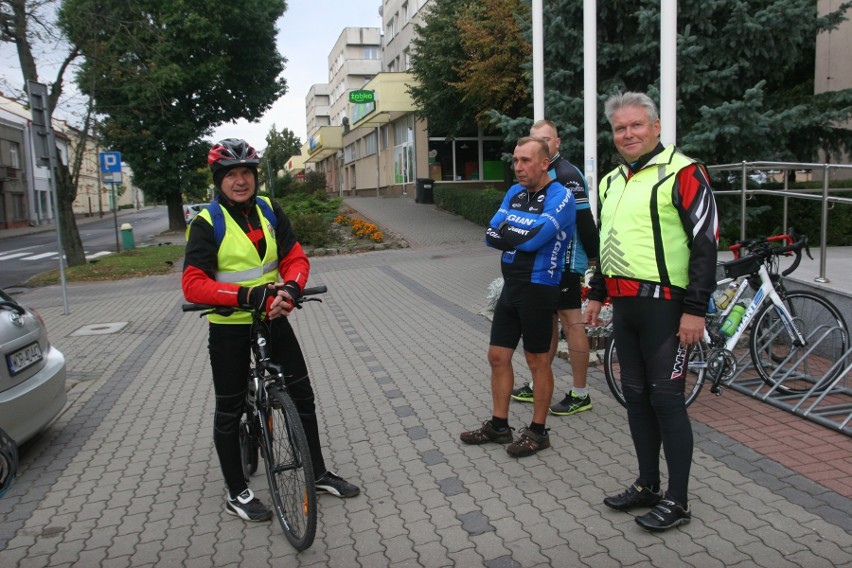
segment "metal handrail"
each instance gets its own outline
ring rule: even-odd
[[[749,197],[755,195],[777,195],[783,197],[783,232],[788,231],[788,201],[792,198],[818,200],[822,202],[821,215],[819,266],[819,276],[813,280],[819,283],[827,283],[831,281],[826,277],[827,254],[827,233],[829,205],[838,203],[852,205],[852,198],[829,195],[829,180],[831,170],[852,170],[852,164],[839,164],[761,161],[751,162],[744,161],[739,163],[721,164],[708,166],[709,171],[740,171],[740,190],[722,190],[713,192],[720,195],[731,194],[741,194],[741,208],[740,239],[746,239],[746,210]],[[822,190],[807,190],[789,191],[787,173],[790,169],[797,170],[807,169],[823,171]],[[781,170],[784,182],[784,189],[772,189],[748,188],[748,171],[771,169]],[[843,193],[852,191],[852,178],[848,188],[835,188],[830,190],[835,193]]]

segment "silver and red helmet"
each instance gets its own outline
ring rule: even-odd
[[[229,169],[238,166],[252,167],[256,168],[259,163],[260,158],[256,150],[243,139],[228,138],[217,142],[211,149],[208,154],[208,163],[211,170],[214,174],[220,170]]]

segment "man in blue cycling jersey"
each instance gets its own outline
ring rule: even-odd
[[[557,308],[566,247],[574,231],[575,205],[573,197],[563,185],[549,177],[550,158],[547,143],[539,138],[526,137],[519,140],[513,154],[513,165],[518,182],[510,188],[486,231],[486,244],[503,251],[500,264],[505,284],[494,311],[488,356],[491,368],[492,418],[484,422],[481,428],[461,434],[460,438],[465,444],[506,443],[508,453],[515,457],[526,457],[551,446],[545,424],[553,389],[550,349],[553,331],[553,315]],[[525,358],[536,386],[532,421],[529,427],[520,429],[518,440],[514,440],[508,422],[509,403],[514,381],[512,356],[523,337]]]
[[[573,195],[576,205],[576,228],[572,239],[566,251],[566,263],[560,286],[561,291],[557,314],[566,338],[572,374],[572,387],[561,401],[550,406],[550,414],[566,416],[591,409],[592,404],[587,385],[587,376],[590,346],[582,319],[582,308],[581,289],[584,275],[589,266],[597,261],[599,240],[597,227],[589,203],[586,179],[577,167],[562,157],[559,150],[561,142],[555,125],[551,120],[543,119],[534,123],[530,130],[530,135],[545,140],[549,148],[550,159],[549,176],[558,181]],[[534,402],[533,383],[527,383],[513,391],[512,398],[522,402]],[[555,357],[558,341],[558,334],[555,328],[550,357]]]

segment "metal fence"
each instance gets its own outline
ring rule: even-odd
[[[829,283],[826,272],[829,211],[837,204],[852,205],[852,198],[844,196],[852,191],[852,176],[845,188],[828,188],[833,172],[844,171],[852,172],[852,164],[834,164],[775,162],[742,162],[709,166],[710,172],[720,172],[728,179],[734,179],[739,185],[739,189],[713,190],[716,195],[740,195],[741,212],[740,239],[747,238],[747,201],[756,195],[774,195],[782,200],[782,225],[784,233],[788,231],[788,207],[790,198],[821,201],[819,276],[813,280],[820,283]],[[852,390],[849,385],[849,378],[852,373],[852,350],[846,350],[824,375],[811,377],[813,387],[807,392],[784,394],[777,387],[795,375],[789,373],[779,376],[775,387],[768,387],[754,372],[747,352],[739,357],[737,373],[726,381],[727,386],[777,407],[852,436]],[[822,181],[822,188],[790,190],[788,176],[791,170],[800,173],[806,173],[812,180]],[[762,187],[773,177],[784,185],[782,189],[771,189]],[[840,331],[848,338],[848,330]],[[789,367],[796,367],[795,361]]]
[[[783,231],[788,232],[788,205],[790,199],[802,199],[821,201],[821,209],[819,275],[814,281],[824,283],[829,281],[826,275],[827,253],[827,239],[829,212],[836,204],[852,205],[852,198],[839,195],[852,192],[852,178],[846,188],[828,188],[832,172],[845,171],[852,173],[852,164],[803,163],[789,162],[770,162],[766,161],[744,162],[707,166],[711,172],[730,172],[729,176],[738,174],[739,189],[713,191],[718,195],[741,195],[741,212],[740,239],[747,239],[747,223],[746,210],[748,200],[755,195],[775,195],[783,200]],[[790,171],[800,172],[807,171],[811,177],[821,175],[822,187],[818,189],[788,189],[788,175]],[[783,178],[783,188],[779,189],[760,188],[773,175]]]

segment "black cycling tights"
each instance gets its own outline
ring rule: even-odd
[[[241,466],[238,426],[244,408],[248,382],[248,371],[250,360],[250,324],[210,324],[209,341],[209,350],[216,396],[216,411],[214,421],[214,442],[227,486],[233,497],[246,488]],[[283,366],[289,391],[297,408],[306,434],[315,475],[320,475],[326,471],[320,443],[313,393],[304,358],[292,328],[285,317],[272,320],[270,337],[272,361]]]
[[[677,336],[682,310],[680,302],[650,298],[615,298],[613,304],[614,338],[618,349],[622,386],[627,405],[629,425],[639,464],[639,479],[646,486],[652,486],[660,483],[660,447],[664,448],[669,474],[668,496],[685,507],[687,503],[688,484],[693,452],[693,433],[685,405],[684,388],[684,376],[688,354],[686,349],[680,348]]]

